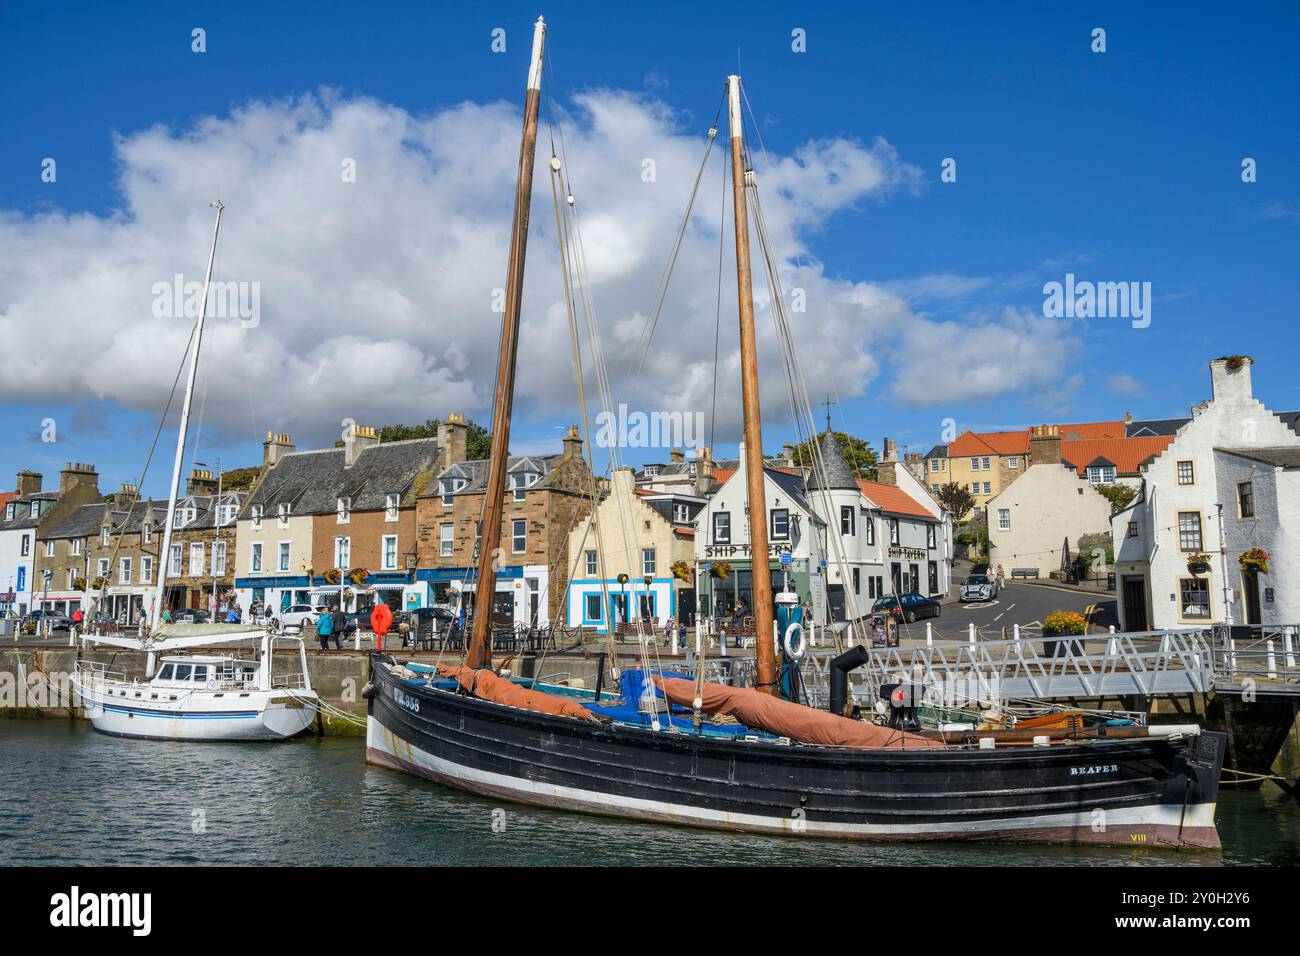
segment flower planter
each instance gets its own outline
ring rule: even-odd
[[[1082,656],[1085,652],[1083,636],[1052,631],[1043,630],[1043,652],[1045,657],[1063,657],[1072,653],[1076,656]]]

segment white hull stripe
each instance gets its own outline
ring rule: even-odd
[[[467,789],[511,796],[523,803],[582,808],[598,813],[682,822],[721,828],[827,836],[843,835],[863,838],[972,837],[995,834],[1012,836],[1019,831],[1081,831],[1089,834],[1097,821],[1092,811],[1065,812],[987,820],[969,820],[915,824],[869,824],[834,822],[740,813],[599,792],[540,782],[468,767],[429,754],[389,731],[371,714],[367,723],[367,756],[400,769],[423,770],[433,777],[463,783]],[[1214,828],[1215,804],[1200,804],[1187,807],[1154,805],[1118,808],[1104,812],[1105,830],[1121,833],[1128,827],[1191,831]],[[1106,842],[1102,833],[1094,842]]]

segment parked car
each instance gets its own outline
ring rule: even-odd
[[[310,621],[314,623],[324,609],[305,604],[300,604],[291,606],[279,615],[280,626],[285,630],[301,630],[305,622]]]
[[[991,578],[984,574],[976,574],[968,577],[960,588],[959,597],[961,601],[989,601],[996,597],[999,591],[996,579]]]
[[[179,624],[205,624],[210,622],[210,616],[208,611],[204,609],[192,608],[182,608],[172,612],[171,617],[172,623]]]
[[[33,626],[38,633],[43,632],[48,628],[54,630],[69,630],[72,625],[70,618],[64,614],[39,610],[32,610],[27,616],[25,624]]]
[[[875,602],[872,608],[873,617],[887,615],[911,624],[919,618],[932,617],[940,617],[941,605],[938,598],[928,597],[916,592],[910,592],[899,595],[882,597]]]

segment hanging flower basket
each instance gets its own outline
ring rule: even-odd
[[[356,594],[349,588],[343,588],[341,591],[341,602],[344,604],[351,602]]]
[[[329,585],[336,585],[340,583],[342,577],[340,569],[329,569],[322,576],[325,583]]]
[[[1188,556],[1187,563],[1187,567],[1190,574],[1197,575],[1207,573],[1211,568],[1209,555],[1202,553],[1195,553]]]
[[[106,582],[105,577],[97,577],[92,580],[91,585],[92,589],[99,590],[103,588]]]
[[[1261,574],[1268,574],[1271,555],[1264,549],[1260,547],[1253,547],[1242,554],[1239,559],[1242,570],[1255,572]]]
[[[362,568],[355,568],[348,572],[348,580],[354,585],[358,587],[364,586],[370,574],[369,570]]]
[[[730,564],[726,562],[713,562],[710,573],[712,577],[724,580],[730,576],[732,569]]]
[[[73,581],[73,590],[78,591],[86,591],[86,579],[83,577],[76,577]]]
[[[680,560],[673,563],[670,570],[674,578],[686,582],[693,580],[694,571],[690,563]]]

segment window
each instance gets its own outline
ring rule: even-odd
[[[189,576],[196,577],[203,575],[205,550],[204,546],[202,542],[194,542],[190,544],[189,555]]]
[[[169,549],[169,560],[167,574],[170,577],[179,577],[182,573],[182,562],[183,558],[182,545],[178,543],[173,543]]]
[[[713,512],[713,544],[726,544],[730,543],[730,512]]]
[[[217,526],[219,527],[227,525],[235,520],[237,512],[237,503],[226,503],[221,505],[217,509]]]
[[[480,553],[481,547],[482,529],[482,525],[481,521],[476,521],[475,526],[475,530],[474,551],[473,549],[474,558],[477,559]]]
[[[75,569],[71,568],[67,568],[65,574],[65,589],[70,590],[74,590],[75,573]]]
[[[140,581],[145,584],[152,583],[153,571],[153,558],[150,556],[143,556],[141,563],[141,574]]]
[[[1180,602],[1182,618],[1188,620],[1208,620],[1211,615],[1209,585],[1209,578],[1180,578]]]
[[[875,527],[874,519],[868,514],[864,524],[864,529],[866,544],[870,546],[874,546],[876,542]]]
[[[290,570],[291,556],[291,542],[283,541],[278,543],[278,570],[282,572],[286,572]]]
[[[110,537],[111,535],[111,528],[107,525],[101,528],[101,546],[108,547],[111,543]]]
[[[1180,550],[1190,552],[1200,552],[1203,547],[1201,517],[1200,512],[1178,512],[1178,519]]]
[[[856,508],[853,506],[841,506],[841,536],[852,536],[856,534]]]
[[[277,517],[279,526],[283,528],[288,526],[288,520],[291,514],[291,505],[287,503],[281,503],[277,509]]]
[[[442,502],[444,506],[450,506],[453,502],[453,493],[458,487],[456,480],[452,478],[445,478],[440,481],[442,496]]]
[[[889,531],[889,540],[891,545],[899,545],[900,541],[900,529],[898,519],[888,519]]]
[[[251,572],[259,574],[262,570],[262,552],[263,546],[261,542],[251,544],[250,567]]]
[[[973,494],[979,494],[980,490],[980,482],[972,482],[971,485],[971,490]]]
[[[675,503],[673,507],[673,521],[680,524],[689,523],[690,519],[690,512],[688,504],[679,503]]]
[[[991,493],[991,482],[983,482],[983,492],[986,496]]]
[[[980,469],[980,459],[977,457],[973,457],[971,460],[971,469],[972,471]]]
[[[439,553],[441,557],[449,557],[453,555],[454,551],[454,525],[451,523],[442,523],[440,531],[440,540]]]
[[[1127,524],[1127,537],[1132,538],[1138,537],[1139,533],[1138,524],[1136,520],[1130,520]]]
[[[174,679],[178,681],[189,681],[191,677],[193,666],[189,664],[177,664]]]
[[[517,554],[525,552],[526,548],[526,520],[520,519],[516,519],[512,521],[512,552]]]
[[[930,462],[930,471],[933,473],[937,473],[939,470],[939,459],[931,459]]]
[[[30,553],[30,543],[31,539],[29,534],[24,534],[21,536],[20,549],[20,556],[28,556]]]
[[[771,538],[779,540],[788,540],[790,528],[790,518],[788,509],[773,509],[771,513]]]
[[[336,537],[334,554],[335,562],[335,568],[339,570],[347,570],[350,566],[350,537]]]
[[[932,484],[931,489],[932,493],[937,495],[939,491],[940,486],[937,484]]]
[[[860,583],[860,568],[854,567],[852,570],[852,578],[853,590],[855,594],[861,594]]]
[[[585,561],[586,575],[593,576],[597,574],[597,554],[595,550],[585,550]]]
[[[997,513],[998,527],[999,531],[1010,531],[1010,513],[1009,509],[998,509]]]
[[[1116,467],[1108,465],[1106,466],[1089,466],[1087,469],[1087,477],[1090,485],[1110,485],[1115,483],[1116,475]]]
[[[350,513],[351,497],[339,497],[337,500],[337,524],[348,524],[350,521]]]
[[[55,548],[53,540],[47,540],[45,543],[45,557],[53,557]]]
[[[990,457],[983,457],[981,460],[982,464],[981,465],[982,470],[990,470]]]
[[[585,596],[584,619],[587,622],[598,622],[602,620],[602,613],[601,598],[600,594],[588,594]]]
[[[130,584],[132,575],[132,559],[129,557],[121,557],[119,567],[119,584]]]
[[[644,469],[644,474],[648,477],[656,477],[659,473],[659,465],[655,464],[656,465],[646,465]]]
[[[260,529],[263,513],[263,505],[254,505],[251,510],[251,516],[252,526],[254,530]]]
[[[172,525],[173,529],[179,529],[183,528],[193,521],[195,516],[195,508],[190,507],[176,509],[173,515],[173,521]]]
[[[1177,483],[1180,485],[1193,485],[1195,482],[1194,463],[1190,460],[1179,460],[1177,463]]]
[[[107,578],[109,571],[110,562],[108,558],[101,558],[98,562],[98,574],[100,577]]]
[[[223,576],[226,572],[227,541],[214,541],[212,545],[212,572],[213,576]]]
[[[525,491],[540,479],[540,475],[535,472],[520,472],[510,476],[513,495],[515,501],[521,501],[525,500]]]
[[[1008,470],[1018,470],[1020,460],[1018,456],[1013,456],[1008,459]]]
[[[927,539],[927,549],[934,549],[937,545],[937,540],[936,527],[933,525],[926,525]]]
[[[1255,514],[1253,490],[1253,481],[1238,482],[1237,489],[1239,512],[1239,518],[1254,518]]]
[[[147,544],[151,544],[153,540],[153,526],[151,521],[146,521],[142,527],[142,543]]]
[[[78,538],[71,541],[71,554],[74,556],[79,556],[82,552],[82,540]]]
[[[16,512],[16,506],[12,501],[6,505],[5,521],[12,521]]]
[[[396,535],[384,535],[382,539],[381,558],[383,570],[395,570],[397,563],[397,553],[398,539]]]

